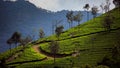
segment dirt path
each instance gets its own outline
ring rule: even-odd
[[[17,53],[13,55],[4,61],[9,62],[10,62],[15,59],[19,57],[20,53]],[[41,52],[38,45],[35,45],[32,47],[37,53],[42,54],[44,53],[41,53]],[[47,59],[52,59],[54,57],[51,57],[47,56]]]
[[[45,60],[50,59],[54,59],[54,56],[54,55],[46,52],[39,48],[41,47],[39,45],[35,45],[31,47],[37,52],[37,53],[45,55],[47,59]],[[15,55],[13,55],[6,60],[6,62],[9,62],[19,57],[21,53],[20,52],[16,53]],[[62,58],[67,56],[69,55],[65,54],[64,55],[62,54],[56,54],[55,58],[56,57],[57,58]],[[69,56],[72,56],[76,54],[74,53],[75,54],[70,54]]]
[[[53,59],[54,58],[54,54],[44,51],[40,46],[36,45],[34,45],[33,48],[37,53],[45,55],[48,59]],[[74,52],[70,54],[55,54],[55,58],[61,58],[69,56],[74,56],[75,57],[79,54],[76,52]]]
[[[13,55],[6,60],[6,62],[9,62],[15,59],[20,56],[20,53],[15,53],[17,54]]]
[[[41,54],[45,55],[45,54],[40,51],[42,50],[40,50],[38,45],[34,45],[32,48],[38,53]],[[47,56],[46,56],[48,60],[49,59],[53,59],[53,57]]]

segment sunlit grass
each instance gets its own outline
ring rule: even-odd
[[[73,52],[77,49],[80,51],[78,56],[74,57],[75,56],[70,56],[61,58],[57,58],[56,60],[56,64],[55,65],[63,68],[64,67],[70,68],[72,63],[73,62],[74,62],[73,66],[76,67],[80,67],[80,66],[85,64],[89,64],[93,66],[96,66],[98,62],[102,60],[103,57],[107,55],[111,55],[111,50],[112,48],[115,44],[117,39],[116,34],[116,33],[120,31],[120,30],[113,31],[109,32],[105,32],[101,33],[93,34],[85,36],[81,36],[80,35],[88,34],[91,33],[96,32],[103,31],[105,30],[102,25],[102,20],[106,14],[104,14],[98,17],[88,21],[88,22],[79,25],[79,26],[71,28],[60,35],[59,40],[59,44],[60,48],[58,53],[63,54],[69,54]],[[45,55],[35,52],[33,48],[32,47],[28,47],[30,48],[24,49],[26,50],[22,53],[20,57],[12,61],[13,62],[25,61],[29,60],[33,60],[40,59],[46,57]],[[29,67],[27,68],[39,67],[52,68],[54,66],[53,63],[53,58],[42,61],[30,63],[20,64],[22,65],[17,65],[18,68],[24,68]],[[119,10],[118,9],[114,9],[114,10],[110,12],[112,13],[110,14],[115,15],[114,23],[112,25],[112,29],[120,27],[120,15],[118,13]],[[41,46],[41,48],[47,52],[50,52],[49,47],[49,42],[43,42],[45,43],[38,44],[36,45]],[[42,39],[37,40],[35,43],[38,43],[45,40],[57,40],[59,39],[55,36],[57,35],[53,35]],[[71,32],[73,36],[79,36],[79,37],[72,38],[71,34]],[[79,42],[79,45],[77,45],[76,46],[75,41]],[[72,60],[72,62],[69,61]]]

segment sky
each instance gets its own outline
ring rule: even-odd
[[[26,0],[34,4],[35,6],[45,9],[56,12],[56,11],[67,10],[79,10],[77,11],[82,10],[84,10],[83,7],[85,4],[89,3],[91,7],[94,5],[99,7],[103,2],[104,5],[106,0]],[[112,0],[110,0],[111,2],[110,9],[113,9],[114,7],[113,2],[112,4]],[[100,7],[99,10],[101,10]],[[12,0],[14,1],[16,0]]]
[[[55,11],[68,10],[83,10],[83,6],[87,3],[89,3],[91,7],[94,5],[99,7],[99,4],[100,6],[103,2],[105,5],[105,1],[107,0],[29,0],[30,2],[34,4],[38,7],[40,7],[48,10]],[[112,10],[114,7],[114,6],[112,2],[112,0],[110,0],[111,2],[111,6],[110,6]],[[99,9],[100,11],[100,8]]]

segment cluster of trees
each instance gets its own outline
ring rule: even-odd
[[[78,23],[79,26],[81,19],[82,21],[82,14],[83,13],[79,12],[75,15],[74,15],[73,11],[71,11],[67,13],[66,16],[67,20],[69,24],[69,27],[73,27],[73,21],[79,22]]]
[[[69,27],[72,27],[73,25],[73,21],[78,22],[78,26],[79,25],[81,20],[82,20],[83,14],[79,11],[76,15],[73,11],[69,11],[66,15],[67,20],[69,24]],[[91,14],[92,12],[93,17],[96,17],[98,11],[99,11],[97,6],[93,6],[91,9]],[[87,14],[87,20],[89,20],[89,13],[90,5],[88,4],[84,4],[86,5],[82,8],[85,9],[87,12],[86,16]]]
[[[74,15],[73,11],[69,11],[66,15],[67,20],[69,24],[69,27],[72,27],[73,21],[79,22],[78,23],[79,26],[80,22],[82,19],[83,14],[80,12],[77,13],[79,14]],[[102,12],[103,14],[103,11],[108,12],[110,9],[110,4],[111,6],[110,0],[106,0],[106,4],[104,4],[106,5],[102,4],[100,6],[102,10]],[[98,11],[99,11],[97,6],[93,6],[91,9],[91,12],[94,18],[97,16]],[[82,7],[87,11],[87,15],[86,13],[87,17],[87,20],[89,20],[89,13],[90,5],[88,4],[84,4],[86,5]],[[113,4],[114,3],[116,7],[120,7],[120,0],[113,0]]]
[[[18,43],[23,46],[23,50],[25,46],[25,45],[33,40],[30,38],[32,37],[28,36],[24,38],[22,38],[21,33],[17,32],[14,32],[10,38],[5,42],[10,45],[10,53],[11,51],[11,45],[14,44],[17,46]]]
[[[106,4],[104,6],[103,2],[100,6],[102,10],[102,12],[103,14],[103,11],[108,12],[110,9],[110,4],[111,6],[110,0],[106,0]]]

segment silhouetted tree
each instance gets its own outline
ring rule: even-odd
[[[108,12],[110,9],[110,0],[106,0],[106,5],[104,7],[105,12]]]
[[[41,28],[39,33],[39,37],[42,38],[44,38],[45,34],[42,28]]]
[[[55,32],[59,40],[59,37],[63,31],[64,27],[63,26],[60,26],[56,27],[56,28]]]
[[[67,20],[69,24],[69,27],[72,27],[73,19],[73,11],[71,11],[67,13],[66,16]]]
[[[61,24],[62,20],[55,20],[52,24],[52,34],[54,34],[55,28],[57,28],[58,25]]]
[[[77,12],[79,13],[74,16],[74,21],[78,22],[78,26],[79,25],[81,20],[82,20],[82,16],[83,16],[81,12]]]
[[[14,32],[11,38],[16,45],[17,47],[17,43],[19,43],[21,39],[21,34],[18,32]]]
[[[10,45],[10,49],[11,49],[11,44],[13,44],[14,43],[17,47],[17,43],[20,43],[21,38],[21,34],[18,32],[14,32],[10,39],[7,40],[7,44],[9,44]]]
[[[104,6],[103,2],[100,6],[100,7],[102,11],[102,14],[104,10]]]
[[[85,6],[83,8],[87,10],[87,20],[89,20],[89,8],[90,8],[89,4],[85,4]]]
[[[35,32],[38,31],[34,28],[33,30],[32,28],[32,33],[29,33],[32,35],[30,35],[32,38],[32,40],[35,40]]]
[[[49,45],[50,52],[54,55],[54,65],[55,63],[55,55],[58,53],[59,49],[59,43],[56,41],[52,40],[50,43],[50,47]]]
[[[114,4],[116,8],[119,7],[120,7],[120,0],[113,0],[113,4]]]
[[[113,23],[113,21],[114,17],[110,15],[109,15],[105,16],[105,18],[103,20],[103,26],[105,29],[106,30],[110,31],[111,27],[111,26]]]
[[[93,17],[94,18],[97,16],[98,8],[97,6],[94,6],[91,8]]]

